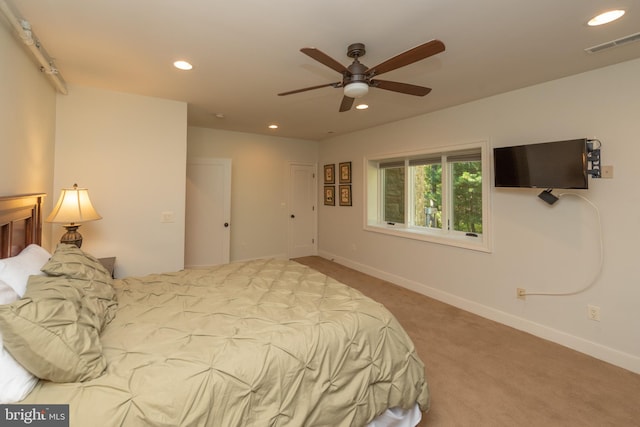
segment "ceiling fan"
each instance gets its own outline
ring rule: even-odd
[[[424,96],[431,92],[430,88],[404,83],[375,79],[373,78],[379,75],[413,63],[444,51],[446,46],[439,40],[432,40],[393,57],[374,67],[367,67],[359,62],[359,58],[365,55],[365,45],[361,43],[349,44],[346,55],[354,59],[350,66],[346,67],[323,52],[315,48],[302,48],[301,52],[330,68],[342,74],[342,81],[309,87],[281,93],[277,96],[284,96],[325,87],[344,88],[344,94],[339,111],[344,112],[350,110],[355,99],[362,97],[368,93],[369,87],[373,87],[416,96]]]

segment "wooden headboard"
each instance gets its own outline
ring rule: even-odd
[[[43,200],[46,195],[42,194],[31,194],[15,196],[0,197],[0,258],[5,258],[17,255],[28,245],[32,243],[41,244],[42,234],[42,204]]]

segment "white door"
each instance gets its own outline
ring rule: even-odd
[[[311,164],[300,164],[290,163],[289,190],[289,258],[293,258],[313,255],[317,255],[317,197],[316,174],[316,166]]]
[[[231,169],[231,159],[222,159],[203,158],[187,160],[187,179],[185,216],[186,220],[185,231],[185,268],[194,268],[205,267],[222,264],[229,262],[230,243]]]

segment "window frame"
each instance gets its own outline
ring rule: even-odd
[[[442,146],[416,151],[368,156],[364,158],[364,168],[365,177],[364,230],[372,232],[485,252],[492,252],[491,225],[490,217],[491,211],[491,179],[492,175],[491,160],[488,141],[484,140],[465,144]],[[453,230],[448,226],[441,229],[412,225],[415,221],[415,215],[411,193],[413,189],[413,178],[410,172],[410,161],[425,157],[440,157],[441,161],[449,157],[454,157],[479,149],[482,172],[482,233],[477,236],[470,236],[465,232]],[[405,169],[404,202],[404,223],[388,223],[384,221],[383,175],[379,164],[403,161]],[[453,203],[452,197],[453,189],[450,183],[453,171],[449,166],[454,162],[447,162],[447,167],[443,162],[442,185],[442,201],[443,211],[442,225],[446,224],[451,218]]]

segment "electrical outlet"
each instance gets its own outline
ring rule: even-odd
[[[600,307],[598,306],[592,305],[588,305],[587,307],[587,311],[588,319],[596,321],[600,321],[601,320],[600,313]]]
[[[526,298],[526,289],[522,288],[517,288],[517,298],[520,299],[525,300]]]
[[[601,177],[606,179],[610,179],[613,178],[614,167],[610,165],[606,166],[602,166],[601,171]]]

